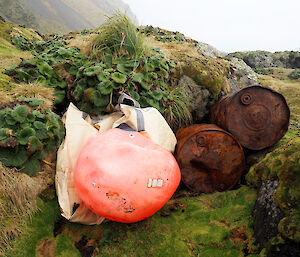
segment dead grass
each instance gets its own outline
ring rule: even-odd
[[[79,48],[82,53],[89,56],[92,52],[92,46],[94,41],[97,36],[97,34],[91,33],[87,33],[89,34],[81,35],[80,33],[75,35],[71,38],[66,40],[68,44],[69,47],[74,47]]]
[[[43,100],[44,101],[40,106],[40,110],[45,110],[48,108],[52,109],[53,105],[53,102],[55,98],[54,93],[54,89],[52,88],[48,88],[38,83],[31,83],[29,84],[22,84],[18,85],[12,89],[9,93],[15,98],[19,98],[23,97],[30,98],[38,98]]]
[[[200,58],[204,56],[200,53],[198,51],[194,45],[193,43],[189,42],[178,43],[174,42],[170,42],[166,43],[160,41],[156,41],[154,37],[148,37],[145,39],[148,44],[156,48],[158,48],[163,52],[166,57],[178,63],[186,57]]]
[[[33,214],[37,211],[36,200],[37,196],[50,184],[52,183],[52,178],[54,171],[48,167],[44,165],[43,170],[37,177],[29,177],[28,175],[19,172],[15,169],[7,168],[0,163],[0,256],[5,256],[5,252],[9,249],[13,247],[13,242],[22,232],[26,225],[26,221],[31,218]]]

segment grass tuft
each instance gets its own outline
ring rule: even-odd
[[[112,16],[113,17],[108,17],[106,22],[98,29],[99,34],[96,38],[93,44],[93,53],[98,60],[100,60],[104,53],[109,54],[115,57],[126,57],[135,59],[139,59],[147,50],[142,35],[138,33],[136,28],[134,24],[129,20],[127,16],[119,13]]]
[[[168,123],[172,128],[175,131],[182,127],[190,125],[192,122],[192,116],[190,112],[188,107],[189,99],[185,92],[183,88],[178,87],[171,90],[169,95],[168,96],[167,108],[164,112],[164,116]]]

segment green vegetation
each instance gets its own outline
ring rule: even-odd
[[[36,59],[24,61],[17,66],[10,67],[5,71],[18,83],[22,82],[29,83],[41,83],[55,90],[55,105],[66,106],[71,99],[82,110],[93,115],[101,114],[111,110],[111,106],[116,104],[120,92],[125,92],[130,95],[144,107],[153,106],[163,113],[168,117],[172,116],[169,120],[177,124],[186,124],[190,117],[186,102],[182,101],[184,97],[184,92],[179,93],[183,98],[174,97],[173,91],[176,85],[176,79],[171,77],[176,64],[166,58],[160,51],[147,47],[144,40],[130,21],[125,16],[117,15],[108,19],[106,23],[99,28],[100,32],[94,40],[92,54],[89,58],[75,48],[68,48],[66,42],[62,37],[50,38],[43,41],[30,41],[21,37],[15,38],[14,42],[20,49],[30,49]],[[176,106],[172,114],[168,111],[170,105]]]
[[[251,226],[252,222],[251,213],[256,197],[256,191],[246,187],[242,187],[237,190],[194,197],[187,196],[182,198],[172,200],[159,212],[146,220],[132,224],[126,224],[110,222],[95,226],[88,226],[72,223],[62,224],[61,233],[54,238],[50,232],[54,229],[54,223],[58,216],[58,209],[54,200],[46,203],[38,201],[41,210],[28,225],[27,231],[23,235],[14,249],[14,256],[35,256],[36,251],[42,252],[42,246],[52,249],[56,252],[52,256],[80,256],[75,246],[83,237],[89,246],[95,247],[96,256],[174,256],[174,252],[179,256],[199,256],[203,257],[220,256],[255,256],[256,249],[254,245],[253,232]]]
[[[116,14],[116,15],[109,18],[107,20],[98,30],[99,34],[93,44],[93,52],[99,61],[102,56],[107,54],[113,56],[114,59],[122,57],[125,57],[136,60],[145,55],[148,49],[145,45],[143,38],[136,30],[136,28],[133,24],[127,17],[120,14]]]
[[[300,186],[300,142],[299,131],[289,130],[285,137],[280,141],[276,149],[267,155],[260,161],[252,167],[246,177],[249,184],[258,187],[263,180],[279,180],[280,185],[276,190],[274,194],[274,198],[277,206],[284,212],[285,216],[280,222],[278,226],[279,234],[274,238],[270,240],[270,244],[276,244],[284,242],[284,240],[289,239],[297,243],[300,243]]]
[[[19,104],[15,105],[13,109],[8,107],[0,110],[0,161],[5,165],[19,168],[23,172],[31,176],[37,174],[39,170],[41,160],[49,153],[56,150],[60,144],[64,136],[64,127],[58,116],[49,110],[44,113],[31,109],[31,107],[38,107],[43,101],[36,98],[24,98],[23,102],[27,104],[21,105]]]
[[[145,221],[134,224],[107,223],[100,225],[104,230],[104,234],[99,246],[99,253],[97,256],[135,256],[174,256],[174,252],[178,256],[199,256],[203,257],[220,256],[244,256],[255,252],[253,233],[251,226],[251,211],[256,198],[256,192],[246,187],[243,187],[238,190],[195,197],[188,197],[178,200],[171,200],[160,212],[161,215],[157,214]],[[163,217],[167,215],[171,216]]]
[[[291,72],[288,76],[290,79],[295,80],[299,79],[300,77],[300,70],[295,70]]]
[[[45,202],[38,198],[37,201],[37,205],[39,210],[37,214],[32,217],[32,220],[27,222],[27,227],[23,233],[21,238],[17,241],[15,247],[9,252],[7,256],[16,257],[32,256],[36,256],[38,245],[39,242],[45,239],[52,238],[53,236],[54,225],[60,214],[58,206],[56,200]],[[58,243],[59,247],[61,245]]]
[[[260,67],[252,69],[256,72],[256,73],[264,75],[269,75],[274,74],[274,70],[271,68],[263,68]]]
[[[144,34],[147,36],[154,36],[155,40],[163,42],[178,42],[178,43],[187,41],[185,37],[182,33],[178,32],[173,32],[161,29],[161,28],[149,26],[143,26],[137,29],[141,32],[140,33]]]

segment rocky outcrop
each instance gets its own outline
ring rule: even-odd
[[[263,182],[258,191],[257,201],[256,201],[253,212],[254,220],[254,228],[255,238],[261,250],[268,241],[273,237],[277,235],[278,231],[278,225],[280,221],[284,216],[281,210],[276,206],[275,201],[273,195],[275,191],[279,185],[279,180],[272,181],[268,180]]]
[[[178,87],[183,87],[187,96],[190,100],[189,105],[189,111],[191,112],[194,123],[201,121],[203,118],[208,112],[207,103],[208,105],[210,95],[209,91],[196,83],[190,78],[189,77],[184,75],[179,81]]]
[[[231,90],[232,93],[237,91],[246,86],[258,85],[258,79],[256,74],[243,60],[236,58],[232,58],[228,61],[231,65],[231,67],[230,72],[227,77],[229,81]]]
[[[208,44],[202,42],[198,42],[196,45],[196,47],[201,53],[202,54],[206,57],[210,58],[219,57],[225,57],[226,55],[226,53],[220,51],[214,47]]]
[[[265,51],[254,51],[252,52],[237,52],[228,54],[227,57],[236,57],[245,61],[246,64],[253,68],[267,68],[271,67],[292,68],[300,68],[300,52],[291,51],[277,52],[273,53]]]

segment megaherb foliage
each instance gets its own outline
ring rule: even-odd
[[[99,32],[89,32],[97,35],[93,43],[93,54],[88,57],[84,55],[76,48],[69,48],[63,38],[59,37],[46,41],[36,41],[30,43],[35,59],[23,62],[18,66],[11,67],[5,71],[18,82],[39,82],[55,89],[55,103],[65,107],[72,100],[81,110],[93,115],[103,114],[112,110],[112,106],[116,105],[119,94],[125,92],[141,103],[142,107],[152,106],[156,108],[167,116],[170,114],[170,106],[176,106],[172,113],[172,118],[168,120],[180,124],[185,123],[186,119],[183,114],[187,103],[171,95],[178,81],[172,75],[175,67],[175,63],[166,58],[160,51],[146,46],[143,39],[133,24],[125,16],[117,15],[108,19],[106,23],[99,28]]]
[[[8,107],[0,110],[0,161],[6,166],[12,166],[17,168],[31,176],[37,174],[39,170],[40,162],[45,156],[47,154],[57,149],[65,133],[63,125],[58,115],[55,114],[48,109],[44,114],[32,108],[40,105],[42,100],[34,98],[25,98],[22,103],[15,105],[13,109]]]

